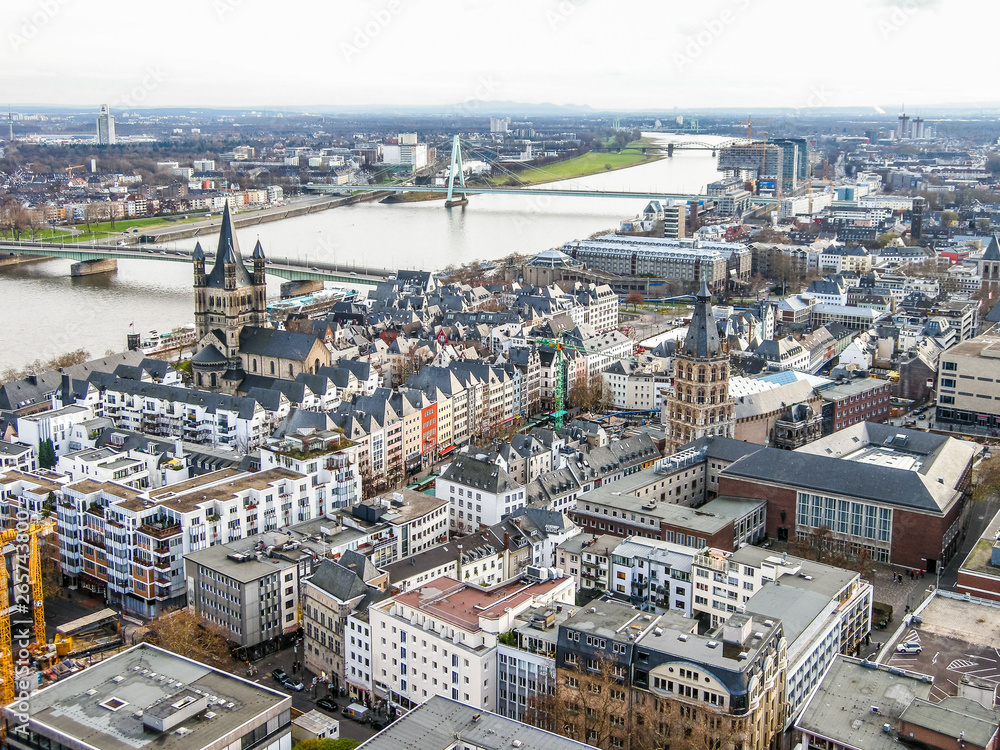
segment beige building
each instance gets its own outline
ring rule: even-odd
[[[956,345],[941,354],[938,365],[938,403],[935,420],[947,424],[971,425],[993,430],[1000,429],[1000,337],[983,335]]]

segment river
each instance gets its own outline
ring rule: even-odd
[[[513,253],[534,253],[617,226],[620,221],[637,215],[646,202],[636,199],[478,195],[465,208],[444,209],[441,201],[394,204],[363,203],[265,224],[238,232],[242,248],[248,254],[259,236],[266,254],[393,268],[436,270],[476,259],[491,260]],[[192,321],[191,267],[187,264],[120,259],[117,273],[80,278],[69,277],[70,261],[52,260],[0,268],[0,292],[6,323],[0,331],[0,371],[39,359],[45,360],[82,347],[95,356],[124,348],[127,330],[132,323],[138,332],[165,331]],[[666,193],[703,192],[706,184],[719,176],[712,151],[678,151],[671,158],[597,175],[549,184],[572,189],[611,190],[646,190]],[[648,134],[660,141],[716,141],[712,136],[671,136]],[[269,279],[269,295],[277,296],[281,278]],[[182,240],[168,245],[192,249],[196,240]],[[211,258],[214,236],[201,241]]]

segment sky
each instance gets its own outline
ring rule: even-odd
[[[98,108],[103,102],[126,112],[161,107],[310,107],[419,105],[486,112],[490,101],[587,105],[603,111],[662,111],[722,107],[768,108],[871,107],[873,111],[919,110],[920,105],[999,101],[996,85],[1000,57],[992,54],[990,30],[1000,21],[1000,4],[992,0],[647,0],[156,0],[133,4],[101,0],[5,0],[0,27],[0,94],[10,104]]]

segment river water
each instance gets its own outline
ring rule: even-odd
[[[259,236],[266,253],[286,257],[393,268],[435,270],[477,259],[496,259],[514,252],[531,254],[617,226],[621,220],[634,217],[646,202],[636,199],[530,196],[478,195],[465,208],[444,209],[441,201],[395,204],[363,203],[265,224],[239,232],[242,249],[248,253]],[[83,347],[94,356],[123,349],[128,328],[133,323],[137,332],[166,331],[194,320],[190,264],[119,259],[117,273],[73,279],[69,275],[70,261],[52,260],[0,268],[0,298],[5,320],[0,332],[0,371]],[[572,189],[702,193],[707,183],[717,178],[716,159],[708,150],[691,151],[677,150],[672,158],[621,170],[550,184]],[[693,140],[712,142],[713,136],[652,136],[663,142]],[[269,278],[269,295],[277,296],[281,278]],[[196,240],[182,240],[169,245],[191,249]],[[201,241],[211,258],[213,236]]]

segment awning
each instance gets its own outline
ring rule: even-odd
[[[456,449],[456,445],[451,445],[443,449],[438,452],[439,456],[445,455]]]

